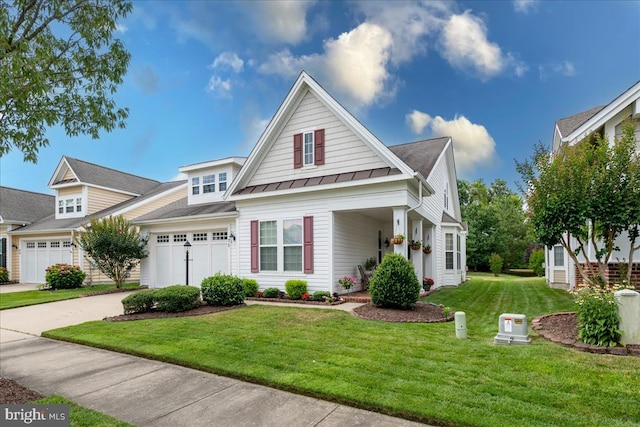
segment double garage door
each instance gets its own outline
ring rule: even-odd
[[[187,240],[191,245],[189,252],[188,268],[189,274],[189,284],[199,286],[202,280],[218,272],[229,273],[229,254],[228,235],[227,231],[205,231],[192,233],[162,233],[154,235],[151,241],[154,246],[151,257],[155,255],[153,287],[164,287],[177,284],[186,284],[187,265],[185,247]]]
[[[45,276],[46,268],[57,263],[63,263],[72,264],[72,249],[71,241],[67,240],[40,240],[36,241],[23,241],[21,244],[21,281],[27,283],[45,283]]]

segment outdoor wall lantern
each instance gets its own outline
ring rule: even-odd
[[[387,237],[384,242],[386,248],[389,248],[390,244],[389,238]]]
[[[236,241],[236,237],[234,233],[232,232],[230,232],[228,238],[229,241]]]
[[[191,243],[187,240],[184,245],[185,255],[185,259],[186,279],[186,284],[188,287],[189,283],[189,251],[191,247]]]

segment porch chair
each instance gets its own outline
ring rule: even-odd
[[[363,265],[357,265],[361,278],[361,289],[364,291],[368,289],[369,285],[369,277],[362,266]]]

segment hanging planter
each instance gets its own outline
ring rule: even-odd
[[[400,234],[399,235],[395,235],[391,240],[391,243],[395,245],[399,245],[403,243],[405,236]]]
[[[429,245],[425,245],[423,248],[423,253],[426,254],[431,254],[432,250],[431,251],[431,246]]]
[[[422,248],[422,243],[419,241],[411,240],[409,244],[410,248],[415,251],[420,250],[421,246]]]

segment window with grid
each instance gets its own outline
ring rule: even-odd
[[[159,243],[168,243],[169,241],[169,235],[159,235],[157,236],[156,237],[156,242]]]
[[[37,245],[38,248],[45,248],[47,247],[47,243],[45,242],[38,242]]]
[[[554,249],[554,265],[557,267],[563,267],[564,265],[564,250],[562,246],[555,246]]]
[[[445,233],[445,259],[446,269],[450,270],[454,269],[454,246],[453,233]]]
[[[72,242],[70,241],[64,241],[63,244],[63,248],[70,248],[72,246]]]
[[[194,233],[193,236],[193,241],[207,241],[207,239],[208,233]]]
[[[460,270],[462,269],[461,256],[461,240],[460,235],[456,235],[456,257],[457,269]]]
[[[67,199],[65,202],[66,209],[66,213],[73,213],[74,211],[74,200],[72,199]]]
[[[302,242],[302,234],[303,230],[302,223],[302,219],[283,220],[283,242],[284,264],[284,271],[302,271],[302,255],[303,251]]]
[[[314,139],[313,132],[308,132],[303,134],[303,151],[304,165],[314,165]]]
[[[228,238],[228,234],[225,230],[224,232],[212,232],[212,240],[227,240]]]
[[[26,248],[29,249],[31,249],[35,248],[35,243],[33,242],[27,242],[26,244]]]
[[[207,175],[203,176],[203,193],[210,193],[215,192],[215,175],[213,174],[211,175]]]
[[[192,180],[192,195],[198,195],[200,192],[199,181],[199,177],[193,177]]]
[[[59,241],[57,242],[50,242],[50,247],[53,248],[60,248],[60,243]]]
[[[64,212],[64,202],[63,200],[59,200],[58,203],[58,213],[63,214]]]
[[[81,212],[82,210],[82,198],[76,198],[76,212]]]
[[[277,221],[262,221],[259,226],[259,236],[260,258],[260,271],[277,271]]]
[[[187,240],[186,235],[187,234],[175,234],[173,237],[173,242],[184,242]]]
[[[219,191],[221,192],[226,191],[227,187],[227,173],[225,172],[221,173],[220,173],[218,177],[219,179]]]

